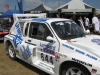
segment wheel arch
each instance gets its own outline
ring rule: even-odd
[[[6,50],[8,50],[9,43],[10,44],[12,44],[13,45],[11,41],[10,40],[6,40],[5,44],[6,46]]]
[[[59,68],[59,75],[61,75],[61,72],[63,68],[67,63],[67,65],[70,64],[74,64],[81,67],[85,68],[87,71],[88,73],[89,71],[90,75],[92,74],[90,72],[84,65],[83,65],[76,62],[70,61],[65,61],[62,63],[61,64]]]

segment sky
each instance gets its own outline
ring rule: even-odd
[[[41,4],[43,4],[53,9],[55,9],[55,8],[59,7],[59,3],[60,1],[60,5],[66,4],[68,2],[72,0],[23,0],[23,7],[24,11],[27,10],[33,9]],[[5,4],[9,4],[9,9],[15,9],[15,5],[17,10],[18,9],[17,0],[0,0],[0,12],[4,12],[8,9],[5,9],[4,6]],[[82,1],[96,8],[100,9],[100,0],[84,0]]]

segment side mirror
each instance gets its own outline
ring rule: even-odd
[[[54,38],[50,36],[49,35],[46,39],[48,40],[46,41],[52,42],[56,42],[56,40],[54,40]]]

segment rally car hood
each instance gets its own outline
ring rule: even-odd
[[[100,36],[98,35],[86,35],[85,37],[74,39],[72,39],[69,41],[66,42],[71,46],[77,47],[77,48],[81,49],[81,50],[92,54],[100,58],[100,44],[99,46],[100,42]]]

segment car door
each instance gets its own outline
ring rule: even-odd
[[[16,52],[19,57],[20,58],[26,62],[31,64],[32,62],[32,52],[35,47],[35,46],[32,45],[25,42],[25,38],[26,40],[28,38],[28,34],[30,23],[31,22],[25,22],[27,23],[23,22],[19,22],[21,31],[23,36],[22,38],[22,42],[19,44],[16,50]]]
[[[36,51],[33,52],[36,56],[38,60],[45,63],[50,65],[54,65],[55,61],[55,52],[58,52],[59,47],[59,43],[57,39],[51,30],[52,29],[48,26],[49,25],[45,23],[41,23],[31,22],[29,31],[29,35],[27,36],[29,36],[25,41],[29,44],[34,45],[32,46],[36,46]],[[56,42],[52,41],[47,41],[47,39],[45,39],[49,36],[51,36],[55,41]],[[33,63],[35,62],[34,60]]]

